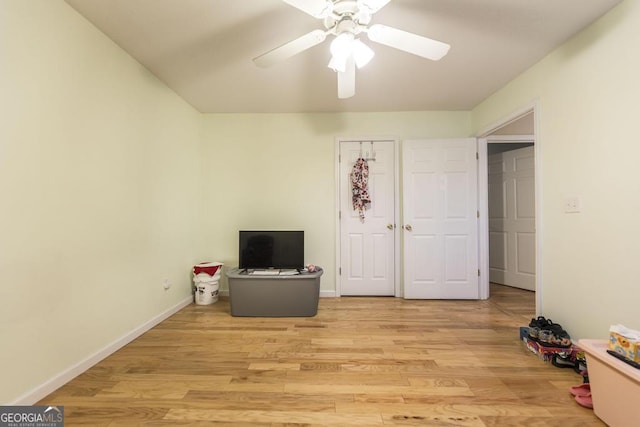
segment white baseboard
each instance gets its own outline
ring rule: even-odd
[[[56,390],[110,355],[135,339],[153,327],[193,302],[193,294],[171,307],[97,352],[60,373],[49,380],[33,389],[9,404],[10,405],[32,405]]]
[[[321,289],[319,297],[321,298],[325,298],[336,297],[336,292],[334,291],[322,291]]]

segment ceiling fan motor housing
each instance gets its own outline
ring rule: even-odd
[[[339,35],[345,32],[349,32],[356,35],[364,30],[371,20],[371,14],[360,9],[357,1],[353,0],[336,0],[333,6],[333,13],[326,17],[324,21],[325,28],[334,35]]]

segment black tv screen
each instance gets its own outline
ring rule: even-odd
[[[304,231],[249,231],[241,230],[239,233],[239,269],[300,269],[304,268]]]

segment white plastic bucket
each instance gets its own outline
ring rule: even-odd
[[[200,263],[194,266],[193,269],[194,274],[196,274],[204,272],[212,275],[216,273],[221,269],[224,264],[220,262],[203,262],[205,263]]]
[[[194,297],[196,305],[209,305],[214,303],[218,301],[219,287],[219,282],[204,282],[196,283],[195,288],[195,293]]]
[[[222,270],[218,268],[218,271],[212,276],[206,273],[204,273],[194,274],[194,283],[219,281],[221,274]]]

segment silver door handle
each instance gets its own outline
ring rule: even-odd
[[[394,225],[392,224],[387,224],[387,229],[392,230],[394,229]]]
[[[412,231],[412,226],[409,224],[408,224],[404,226],[405,230],[410,231]]]

